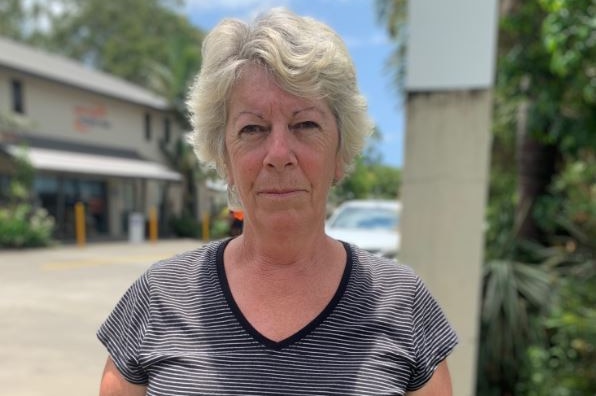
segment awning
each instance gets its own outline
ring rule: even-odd
[[[5,145],[5,149],[10,155],[17,156],[24,152],[34,168],[41,170],[85,174],[109,176],[177,181],[181,180],[182,176],[178,173],[157,162],[149,161],[140,159],[84,153],[43,148],[29,147],[25,148],[13,145]]]

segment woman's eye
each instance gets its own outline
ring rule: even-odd
[[[300,122],[294,125],[293,124],[293,129],[299,129],[297,130],[306,129],[310,129],[319,128],[319,124],[313,121],[303,121],[305,122]]]
[[[266,129],[265,128],[259,125],[246,125],[240,129],[240,134],[253,134],[257,133],[262,132]]]

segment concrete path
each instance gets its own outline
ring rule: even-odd
[[[199,246],[202,242],[191,240],[175,240],[141,244],[119,243],[89,244],[85,247],[70,246],[19,251],[0,250],[0,396],[77,396],[98,395],[99,382],[107,354],[95,335],[97,329],[130,284],[153,262]]]

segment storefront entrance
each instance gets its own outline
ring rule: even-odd
[[[108,237],[109,232],[109,222],[107,198],[107,184],[105,180],[97,179],[47,175],[39,175],[35,177],[34,190],[41,206],[45,208],[54,218],[56,222],[54,237],[61,240],[75,240],[75,206],[76,202],[83,202],[85,209],[85,219],[87,238],[94,238]]]

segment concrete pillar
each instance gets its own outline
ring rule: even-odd
[[[458,334],[461,342],[448,361],[453,381],[454,395],[470,396],[475,394],[481,277],[484,239],[484,211],[488,187],[490,135],[492,99],[491,90],[437,91],[430,93],[409,93],[407,104],[407,127],[402,192],[403,213],[400,225],[402,237],[400,261],[414,268],[440,303]]]

